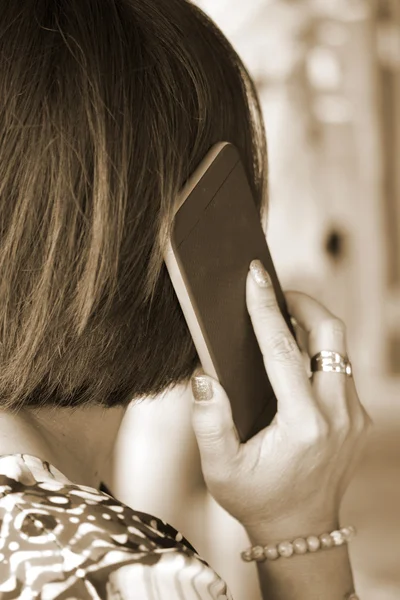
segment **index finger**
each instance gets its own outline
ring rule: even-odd
[[[277,302],[274,289],[272,283],[261,290],[254,281],[250,270],[248,274],[246,288],[246,301],[248,310],[261,353],[266,371],[278,402],[278,412],[288,420],[294,418],[305,418],[305,412],[314,411],[317,406],[307,374],[302,355],[288,327]]]

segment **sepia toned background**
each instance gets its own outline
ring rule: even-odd
[[[400,370],[400,164],[400,1],[392,0],[197,0],[197,4],[210,14],[237,49],[256,82],[263,105],[269,151],[270,206],[267,239],[283,288],[300,290],[320,300],[347,323],[349,350],[361,399],[376,424],[365,455],[343,501],[341,523],[355,523],[359,534],[350,547],[356,588],[362,600],[398,600],[400,596]],[[241,562],[240,552],[249,544],[244,530],[211,499],[203,482],[196,443],[190,425],[191,390],[181,388],[157,402],[131,407],[126,414],[105,481],[120,500],[137,509],[159,515],[180,530],[228,583],[236,600],[260,600],[255,565]]]

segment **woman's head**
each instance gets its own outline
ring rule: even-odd
[[[171,222],[174,203],[182,185],[215,142],[230,141],[239,148],[259,209],[266,210],[264,129],[254,88],[242,63],[222,34],[202,12],[185,0],[40,0],[5,4],[0,15],[0,388],[0,407],[9,410],[39,406],[128,405],[133,398],[154,397],[175,384],[188,381],[199,359],[167,272],[158,238],[162,226]]]

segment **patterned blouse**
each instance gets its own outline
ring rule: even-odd
[[[160,519],[131,509],[114,498],[104,484],[98,489],[73,483],[51,464],[29,454],[0,455],[0,600],[192,600],[233,600],[226,584],[178,531]]]

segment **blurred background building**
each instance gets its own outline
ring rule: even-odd
[[[400,34],[400,1],[392,0],[197,0],[197,4],[214,19],[238,51],[256,82],[264,111],[270,163],[270,206],[267,239],[284,289],[298,289],[315,297],[346,322],[348,329],[349,355],[352,360],[360,397],[376,424],[364,458],[342,505],[342,523],[354,523],[360,532],[350,549],[357,590],[363,600],[398,600],[400,596],[400,573],[398,567],[400,552],[400,167]],[[190,391],[181,390],[155,403],[130,408],[124,421],[106,482],[121,500],[140,510],[160,515],[182,531],[228,583],[236,600],[260,600],[255,566],[241,562],[240,553],[248,544],[244,530],[212,500],[204,486],[194,437],[190,428]],[[139,490],[134,481],[145,481]]]

